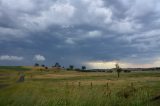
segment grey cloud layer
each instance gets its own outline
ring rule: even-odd
[[[0,44],[1,51],[0,55],[3,55],[7,53],[11,55],[23,55],[27,57],[30,57],[36,54],[40,54],[45,55],[46,59],[49,58],[48,63],[52,64],[52,62],[61,61],[65,64],[68,62],[75,63],[75,61],[82,63],[86,61],[106,60],[107,61],[119,59],[118,60],[130,61],[131,59],[133,63],[137,59],[141,59],[143,63],[146,57],[150,59],[147,61],[152,61],[153,58],[159,57],[159,50],[160,43],[157,42],[160,40],[159,32],[160,24],[160,1],[158,0],[100,0],[32,0],[0,0]],[[12,49],[17,50],[12,52]],[[26,62],[27,65],[30,62]]]

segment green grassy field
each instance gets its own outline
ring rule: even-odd
[[[118,79],[116,73],[95,72],[87,73],[83,72],[65,71],[54,72],[53,70],[46,72],[41,72],[33,68],[31,69],[24,67],[0,67],[0,106],[159,106],[160,102],[160,72],[141,72],[121,73]],[[25,75],[25,82],[17,82],[20,72],[23,72]]]

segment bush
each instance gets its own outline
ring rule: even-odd
[[[124,70],[125,74],[126,73],[132,72],[129,70]]]

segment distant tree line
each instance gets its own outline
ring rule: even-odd
[[[60,65],[60,63],[56,62],[53,66],[52,64],[52,68],[51,66],[50,68],[59,69],[61,69],[69,71],[73,71],[88,72],[107,72],[112,73],[110,72],[116,71],[117,72],[117,76],[120,77],[120,73],[123,72],[128,73],[132,71],[160,71],[160,67],[146,68],[119,68],[121,67],[117,64],[116,63],[115,68],[109,69],[87,69],[86,66],[81,66],[81,68],[78,68],[73,65],[69,65],[68,68],[63,67],[65,66]],[[34,66],[37,67],[42,67],[44,70],[44,68],[48,70],[49,68],[50,67],[47,66],[43,64],[39,65],[41,64],[35,63]]]
[[[86,68],[86,66],[82,66],[81,68],[75,68],[75,66],[74,65],[70,65],[68,66],[70,67],[66,68],[63,66],[61,66],[57,61],[53,66],[52,64],[52,68],[59,69],[65,69],[68,71],[87,71]],[[37,63],[35,63],[34,66],[37,67],[42,67],[46,69],[48,69],[48,67],[47,66],[43,64],[41,65]]]

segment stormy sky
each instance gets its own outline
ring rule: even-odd
[[[160,0],[0,0],[0,65],[32,65],[36,62],[42,64],[52,65],[58,62],[66,67],[71,64],[77,66],[85,65],[89,68],[107,68],[114,67],[114,63],[118,62],[123,67],[155,67],[160,66]]]

